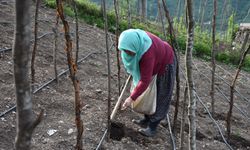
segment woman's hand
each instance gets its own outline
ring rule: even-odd
[[[129,97],[124,101],[124,102],[122,106],[122,110],[124,110],[129,106],[130,106],[133,100]]]

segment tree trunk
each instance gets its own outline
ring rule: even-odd
[[[248,40],[244,40],[241,46],[241,54],[245,53],[244,52],[244,50],[246,47]],[[245,39],[249,39],[249,32],[246,32]],[[244,33],[243,32],[243,34],[244,34]]]
[[[222,11],[221,16],[222,14],[222,19],[220,29],[221,34],[222,33],[225,20],[226,16],[226,12],[227,4],[228,0],[224,0],[223,8]]]
[[[180,55],[179,53],[180,49],[178,44],[176,38],[175,32],[173,27],[173,23],[168,10],[166,4],[164,0],[162,0],[163,6],[166,16],[167,19],[169,24],[171,45],[172,45],[175,55],[176,59],[177,59],[176,68],[176,96],[175,111],[173,125],[173,132],[175,132],[175,129],[177,120],[179,104],[180,90],[180,84],[179,69],[179,65]]]
[[[181,124],[180,129],[180,150],[184,150],[184,132],[185,128],[184,130],[186,117],[187,111],[186,109],[187,105],[187,101],[186,103],[187,99],[187,93],[188,91],[187,84],[186,84],[184,92],[184,98],[182,108]]]
[[[29,150],[30,148],[32,133],[34,129],[38,124],[40,122],[42,117],[42,112],[39,116],[35,121],[34,115],[32,111],[32,103],[30,87],[29,70],[30,53],[31,27],[31,20],[30,9],[32,5],[31,0],[16,0],[16,6],[15,4],[16,14],[16,19],[15,34],[13,49],[14,72],[15,88],[16,99],[17,109],[17,124],[16,128],[17,132],[15,142],[15,149],[20,150]]]
[[[162,32],[164,33],[164,37],[166,40],[167,36],[164,23],[162,11],[162,6],[161,8],[162,4],[161,6],[161,0],[158,0],[158,15],[159,15],[162,26]]]
[[[203,0],[200,0],[198,12],[198,14],[201,14],[201,9],[203,2]],[[201,17],[197,16],[198,20],[197,19],[198,24],[200,22],[200,18]]]
[[[37,18],[38,20],[38,14],[39,10],[40,0],[36,0],[36,4],[35,15],[35,19],[34,23],[35,21],[34,30],[34,42],[32,54],[31,63],[31,76],[32,88],[34,87],[35,79],[35,67],[34,69],[35,58],[37,47],[37,35],[38,27],[38,23]]]
[[[158,7],[156,15],[154,18],[155,18],[154,22],[158,23],[160,20],[159,7]],[[158,6],[159,6],[159,5],[158,4]]]
[[[178,23],[179,21],[179,14],[181,2],[181,0],[178,0],[177,3],[177,7],[175,13]]]
[[[56,15],[56,20],[55,27],[52,29],[54,33],[54,41],[53,56],[54,70],[54,72],[56,81],[58,84],[58,79],[57,75],[58,77],[57,66],[57,56],[58,42],[58,27],[59,17],[57,13]]]
[[[250,44],[247,49],[244,52],[241,58],[240,62],[238,66],[238,68],[236,72],[235,76],[230,86],[230,105],[229,110],[227,116],[227,120],[226,118],[227,122],[226,126],[227,128],[227,135],[228,139],[230,139],[231,133],[231,125],[232,111],[234,103],[234,89],[236,82],[238,76],[240,72],[243,65],[243,63],[247,54],[250,50]],[[247,40],[246,37],[245,40]]]
[[[110,133],[111,119],[110,121],[111,109],[111,92],[110,94],[111,90],[111,77],[110,60],[109,52],[108,37],[108,24],[106,9],[106,0],[102,0],[103,2],[103,11],[105,26],[104,25],[105,30],[106,46],[107,61],[107,65],[108,79],[108,107],[107,118],[108,116],[107,120],[108,128],[108,140],[109,142]]]
[[[103,0],[100,0],[101,10],[101,12],[105,11],[103,10],[104,8],[103,4]]]
[[[76,20],[75,24],[76,22],[75,26],[76,38],[76,47],[75,62],[76,67],[77,65],[78,60],[79,46],[79,34],[78,19],[78,14],[77,10],[76,1],[74,0],[72,0],[72,3],[75,16],[75,22]]]
[[[184,13],[185,19],[185,25],[187,29],[188,26],[188,22],[187,9],[187,0],[185,0],[184,7],[184,11],[185,15]]]
[[[213,22],[212,40],[212,51],[211,56],[212,54],[211,58],[212,70],[211,91],[211,111],[213,116],[214,114],[214,93],[215,89],[214,91],[215,74],[216,65],[215,62],[215,47],[216,43],[215,39],[216,33],[216,18],[217,12],[216,14],[217,10],[217,0],[214,0],[213,7],[214,7]]]
[[[120,67],[119,52],[118,46],[119,30],[119,17],[118,6],[119,8],[117,0],[114,0],[115,13],[116,17],[116,32],[115,30],[116,38],[116,47],[115,45],[116,50],[117,64],[117,73],[118,81],[117,79],[118,83],[118,95],[120,95],[120,91],[121,93],[120,88]]]
[[[147,0],[141,0],[141,7],[142,5],[141,10],[141,21],[145,23],[147,19]]]
[[[181,0],[180,5],[180,9],[179,16],[182,17],[183,17],[183,20],[184,18],[186,14],[185,15],[186,11],[186,0]]]
[[[247,14],[242,21],[242,22],[246,22],[245,21],[248,17],[250,13],[250,9],[249,7]]]
[[[70,77],[72,81],[74,87],[75,95],[75,116],[76,116],[75,120],[77,128],[77,138],[76,149],[78,150],[82,150],[83,148],[82,141],[83,127],[83,123],[81,119],[81,108],[80,91],[80,83],[76,76],[77,70],[77,68],[75,62],[73,58],[72,49],[72,41],[70,35],[69,27],[68,23],[65,19],[63,9],[62,1],[60,0],[56,0],[57,7],[57,11],[62,21],[64,27],[65,37],[65,42],[66,46],[65,50],[67,54],[67,58],[69,70],[70,72]]]
[[[196,120],[195,122],[196,116],[196,112],[195,114],[196,108],[196,101],[194,93],[194,87],[192,71],[192,57],[194,33],[194,28],[193,9],[193,1],[191,0],[187,0],[187,8],[188,26],[188,32],[186,51],[185,57],[186,65],[186,77],[188,86],[188,90],[189,104],[188,109],[189,127],[189,150],[196,150]]]
[[[241,48],[241,55],[243,55],[245,48],[248,42],[249,36],[249,32],[247,32],[245,36],[245,40],[244,40],[242,45]]]
[[[137,16],[141,16],[141,0],[137,0]]]
[[[204,16],[206,11],[207,1],[209,0],[205,0],[205,2],[203,4],[201,16],[201,23],[200,21],[201,30],[202,32],[204,25]]]
[[[129,1],[130,0],[127,0],[128,10],[128,29],[131,28],[131,7]]]

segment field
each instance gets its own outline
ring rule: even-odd
[[[105,37],[104,31],[100,29],[82,22],[79,24],[80,48],[79,57],[82,61],[78,66],[77,76],[80,81],[81,91],[81,99],[83,104],[81,117],[84,123],[83,144],[84,149],[96,149],[106,128],[107,122],[107,98],[108,92]],[[74,95],[73,86],[68,72],[60,77],[58,83],[54,82],[34,93],[32,99],[35,113],[37,113],[42,109],[46,110],[42,122],[38,125],[33,134],[31,149],[42,150],[66,150],[73,149],[76,142],[76,132],[74,110]],[[213,122],[204,106],[210,109],[211,102],[210,93],[210,81],[205,76],[211,79],[211,73],[209,63],[194,57],[193,64],[195,89],[198,96],[197,101],[197,149],[215,150],[230,149],[223,140],[217,127],[219,126],[222,133],[225,135],[225,121],[229,105],[225,97],[229,98],[229,85],[236,70],[220,63],[216,70],[216,78],[215,111],[214,118],[217,125]],[[115,121],[123,125],[124,135],[119,139],[110,139],[109,143],[105,140],[99,149],[124,150],[143,150],[147,149],[151,150],[156,149],[162,150],[167,149],[173,149],[169,128],[163,124],[159,126],[157,135],[153,138],[148,138],[141,135],[137,132],[138,127],[130,121],[134,118],[138,118],[143,116],[128,109],[117,114]],[[39,13],[39,39],[35,65],[36,73],[36,82],[34,86],[37,89],[44,84],[54,78],[53,51],[54,36],[52,30],[55,24],[55,10],[47,8],[42,4]],[[236,88],[238,92],[235,92],[235,106],[233,110],[232,129],[232,140],[227,142],[233,149],[246,150],[250,150],[250,74],[246,72],[242,72],[239,77]],[[0,52],[0,113],[4,112],[15,105],[15,93],[13,75],[13,62],[11,49],[10,51]],[[14,28],[14,21],[15,17],[13,0],[0,0],[0,49],[7,49],[12,47]],[[14,110],[2,116],[0,120],[0,150],[8,150],[13,149],[14,145],[16,130],[16,114]],[[118,98],[116,51],[112,47],[111,52],[111,103],[113,108]],[[62,27],[60,24],[59,30],[61,33],[59,39],[59,44],[57,56],[57,65],[59,73],[68,69],[66,58],[65,45]],[[181,56],[181,97],[180,107],[177,125],[177,132],[174,143],[179,147],[179,131],[183,100],[185,80],[184,75],[184,56]],[[70,24],[71,37],[75,42],[75,21],[71,18],[67,18]],[[185,150],[188,146],[188,119],[186,119],[185,130]],[[175,102],[173,99],[169,115],[172,124]],[[127,75],[122,66],[121,75],[121,82],[125,82]],[[109,48],[115,40],[114,35],[110,33]],[[74,51],[76,46],[73,45]],[[34,13],[34,6],[32,10]]]

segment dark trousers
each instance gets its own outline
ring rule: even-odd
[[[176,58],[174,58],[173,64],[170,64],[166,65],[165,72],[163,75],[157,76],[157,91],[156,112],[152,115],[145,115],[145,119],[149,121],[149,127],[152,129],[156,129],[161,120],[165,118],[168,112],[171,100],[175,82],[176,70]]]

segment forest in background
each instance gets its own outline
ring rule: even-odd
[[[221,0],[217,2],[217,30],[222,30],[223,31],[227,30],[227,21],[225,24],[225,21],[229,19],[232,14],[235,14],[234,20],[236,24],[245,23],[249,23],[250,21],[250,4],[249,0]],[[213,12],[213,1],[211,0],[195,0],[193,1],[194,15],[194,19],[197,25],[201,22],[202,18],[202,13],[204,17],[203,20],[205,28],[206,28],[210,30],[211,29],[211,25]],[[166,4],[168,5],[169,11],[171,16],[176,18],[180,17],[184,17],[184,13],[185,1],[183,0],[166,0]],[[147,17],[149,20],[153,20],[157,17],[158,7],[157,0],[147,0]],[[139,1],[137,0],[130,0],[130,4],[131,6],[132,12],[137,12],[139,11],[135,9],[139,7]],[[107,6],[110,8],[114,7],[113,6],[113,0],[107,0]],[[125,8],[127,2],[124,0],[125,1],[120,1],[121,5]],[[96,3],[100,5],[101,1],[102,0],[89,0]],[[179,1],[179,5],[178,7],[178,3]],[[223,25],[223,27],[220,26]]]

